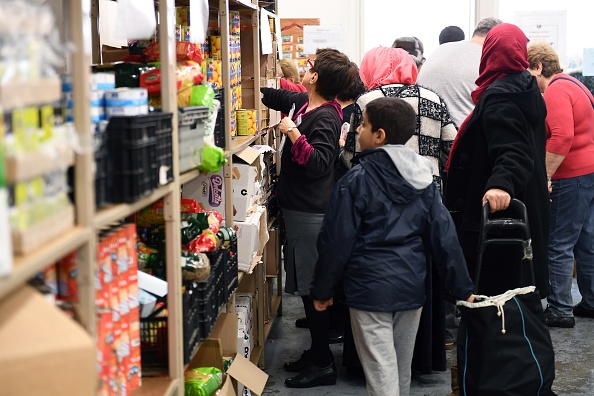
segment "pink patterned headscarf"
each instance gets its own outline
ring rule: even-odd
[[[360,76],[362,81],[369,90],[380,86],[397,83],[411,85],[416,83],[418,72],[417,66],[412,58],[405,50],[399,48],[377,47],[367,52],[362,59],[360,67]]]

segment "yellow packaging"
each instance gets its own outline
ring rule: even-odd
[[[39,109],[35,107],[29,107],[25,108],[14,110],[12,114],[12,126],[15,139],[15,148],[17,152],[30,151],[34,151],[38,149],[39,145],[39,135],[38,131],[39,125]]]
[[[209,36],[210,46],[210,57],[218,60],[222,59],[221,54],[221,36]]]
[[[240,26],[241,22],[240,17],[240,13],[237,11],[230,11],[229,14],[229,22],[230,26],[229,30],[229,34],[234,35],[239,35],[240,33]]]
[[[244,136],[255,135],[258,128],[257,113],[256,109],[237,109],[237,136]]]
[[[247,136],[248,134],[248,117],[247,110],[245,109],[237,109],[236,113],[237,125],[237,135],[240,136]]]
[[[191,35],[190,26],[182,26],[182,34],[181,41],[187,42],[191,42]]]
[[[190,7],[188,6],[180,6],[175,8],[176,12],[176,25],[179,25],[190,26]]]
[[[54,107],[51,105],[41,106],[40,113],[40,121],[41,127],[40,132],[40,139],[42,142],[50,139],[53,137],[54,117]]]
[[[219,60],[217,60],[210,58],[203,60],[202,65],[203,72],[205,77],[205,81],[209,83],[215,83],[220,89],[222,86],[222,62]]]

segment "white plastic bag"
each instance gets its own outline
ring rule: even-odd
[[[150,39],[155,32],[156,26],[156,20],[153,0],[118,0],[118,13],[117,26],[122,38],[130,40],[137,39]]]

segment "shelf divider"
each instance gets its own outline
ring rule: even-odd
[[[128,204],[113,204],[97,212],[95,216],[94,225],[96,229],[99,229],[126,217],[157,201],[165,196],[173,190],[173,184],[168,184],[156,190],[150,195],[136,202]]]
[[[1,299],[16,288],[27,282],[33,275],[64,256],[78,248],[87,241],[90,235],[90,229],[81,227],[75,227],[57,238],[36,250],[35,252],[24,256],[14,256],[13,272],[7,277],[0,278],[0,299]]]

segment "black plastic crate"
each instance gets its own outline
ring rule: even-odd
[[[131,203],[150,194],[155,189],[155,178],[150,175],[152,174],[139,170],[134,172],[118,173],[112,174],[108,181],[109,195],[109,201],[115,203]],[[156,170],[151,173],[155,174]]]
[[[172,113],[161,113],[157,112],[150,115],[155,121],[156,151],[156,160],[159,170],[159,177],[158,184],[161,185],[169,183],[173,181],[172,143]],[[163,172],[164,178],[161,180],[161,172]]]
[[[151,317],[140,319],[141,360],[143,368],[164,368],[168,367],[168,344],[167,321],[167,317]]]
[[[110,143],[116,142],[123,145],[138,144],[144,141],[149,140],[154,138],[156,133],[156,117],[152,114],[148,115],[124,116],[111,116],[107,128],[107,132]]]

